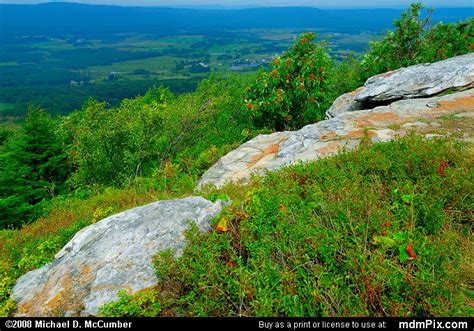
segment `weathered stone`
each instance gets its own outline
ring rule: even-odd
[[[13,289],[12,298],[17,301],[18,309],[17,316],[61,316],[96,315],[100,306],[117,299],[117,291],[124,289],[129,293],[133,293],[156,284],[157,280],[151,258],[161,250],[172,249],[176,255],[180,254],[185,244],[184,233],[192,221],[202,232],[210,229],[210,221],[222,210],[221,202],[213,203],[200,197],[192,197],[184,199],[158,202],[126,211],[109,217],[82,230],[56,255],[53,262],[38,269],[30,272],[18,279]]]
[[[443,116],[450,114],[469,114],[455,116],[462,116],[467,120],[472,119],[471,115],[474,111],[474,89],[467,90],[439,97],[400,100],[385,106],[380,106],[373,109],[348,112],[318,123],[306,126],[299,131],[287,132],[280,132],[268,135],[260,135],[223,157],[204,174],[198,184],[197,190],[209,183],[219,187],[230,181],[247,182],[250,178],[252,173],[261,173],[266,170],[273,170],[297,162],[315,160],[336,153],[341,149],[352,149],[356,147],[362,138],[366,137],[376,142],[385,142],[404,135],[411,130],[428,127],[425,122],[430,123]],[[434,102],[439,104],[439,108],[432,108],[426,105]],[[441,123],[438,129],[442,129]]]
[[[474,82],[474,53],[468,53],[468,54],[429,64],[424,64],[412,66],[369,78],[365,84],[363,89],[355,96],[355,100],[360,102],[393,100],[415,98],[430,96],[434,95],[446,90],[456,88],[468,86]],[[432,107],[431,103],[428,107]]]
[[[346,93],[337,98],[326,112],[326,119],[334,117],[342,113],[363,109],[363,103],[356,101],[355,98],[357,94],[362,88],[359,89],[349,93]]]
[[[344,94],[336,99],[333,104],[326,112],[327,119],[337,116],[342,113],[373,108],[370,103],[387,103],[401,99],[407,99],[433,96],[441,92],[448,90],[467,87],[472,87],[474,79],[474,53],[470,53],[465,55],[452,58],[430,64],[422,64],[400,69],[372,77],[368,79],[364,86],[352,92]],[[429,108],[438,108],[442,106],[435,101],[428,101],[426,105]]]
[[[461,118],[474,117],[474,113],[463,113],[455,115],[456,118]]]

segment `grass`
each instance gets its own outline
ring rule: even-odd
[[[169,251],[156,256],[155,264],[160,281],[155,287],[131,296],[121,293],[120,301],[104,306],[102,312],[106,316],[421,316],[467,316],[473,313],[472,289],[473,275],[472,269],[473,169],[474,154],[467,144],[446,140],[427,141],[413,136],[393,142],[362,147],[357,150],[313,163],[296,165],[254,180],[249,186],[230,185],[221,190],[207,190],[207,196],[229,195],[233,202],[214,222],[220,230],[201,234],[195,229],[188,233],[188,245],[182,257],[174,259]]]
[[[155,264],[160,281],[157,286],[129,296],[123,291],[119,301],[105,306],[101,312],[108,316],[440,316],[464,316],[473,313],[472,288],[472,231],[473,153],[472,146],[449,140],[425,141],[412,136],[392,143],[361,146],[358,150],[316,162],[297,165],[253,179],[251,185],[243,186],[232,184],[220,190],[208,188],[202,193],[209,198],[228,195],[234,203],[213,222],[221,230],[202,234],[193,228],[188,234],[189,243],[182,257],[174,259],[169,251],[156,256]],[[20,276],[51,261],[55,254],[82,228],[112,214],[154,201],[191,195],[197,178],[178,174],[174,178],[139,179],[128,189],[107,189],[97,193],[53,200],[44,218],[19,230],[0,230],[0,315],[7,316],[15,310],[15,303],[9,298],[14,281]],[[412,259],[406,251],[409,244],[417,257]]]
[[[14,61],[8,61],[4,62],[0,62],[0,67],[3,66],[14,66],[18,65],[18,62]]]

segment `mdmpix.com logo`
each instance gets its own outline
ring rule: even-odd
[[[438,330],[445,329],[468,329],[468,322],[464,321],[438,321],[429,319],[424,321],[417,321],[415,320],[408,322],[407,321],[399,322],[399,328],[402,329],[440,329]]]

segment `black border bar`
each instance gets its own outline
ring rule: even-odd
[[[169,318],[112,318],[82,317],[76,318],[72,317],[64,318],[31,318],[14,317],[10,318],[0,318],[0,331],[13,330],[139,330],[152,328],[157,329],[167,329],[201,330],[235,328],[243,330],[376,330],[465,330],[472,331],[474,327],[474,317],[468,317],[448,318],[444,317],[408,318],[286,318],[275,317],[271,318]]]

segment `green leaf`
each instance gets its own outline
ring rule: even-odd
[[[227,195],[223,193],[213,193],[209,196],[209,200],[213,202],[215,202],[219,200],[226,202],[230,201],[230,197]]]
[[[396,242],[392,239],[388,237],[382,236],[374,236],[373,239],[373,243],[377,245],[380,245],[391,248],[396,246]]]
[[[400,232],[395,234],[394,233],[393,239],[396,241],[401,242],[405,242],[407,239],[407,234],[402,232]]]
[[[409,203],[413,201],[414,197],[414,195],[403,195],[402,197],[402,201],[406,203]]]

